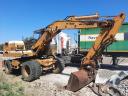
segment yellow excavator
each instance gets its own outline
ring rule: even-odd
[[[94,45],[89,51],[87,55],[82,61],[81,64],[80,70],[77,72],[72,73],[68,84],[66,88],[69,90],[74,91],[76,91],[93,81],[95,79],[96,71],[96,61],[97,57],[101,55],[104,49],[114,41],[114,37],[118,30],[122,24],[124,20],[125,16],[122,12],[119,16],[109,17],[111,16],[102,17],[106,19],[103,20],[99,18],[101,17],[97,14],[96,15],[82,16],[69,16],[63,20],[56,21],[46,27],[42,29],[37,30],[35,30],[40,32],[40,35],[38,39],[32,47],[32,51],[33,55],[31,56],[24,55],[24,54],[20,57],[15,58],[3,61],[6,73],[11,73],[16,70],[21,70],[21,72],[23,80],[28,81],[32,81],[40,77],[41,73],[48,70],[52,70],[52,72],[57,73],[59,73],[63,71],[63,63],[61,59],[60,61],[60,58],[48,55],[48,51],[50,43],[55,36],[63,30],[66,29],[79,29],[92,28],[96,28],[98,27],[102,29],[102,31],[98,37],[97,38]]]

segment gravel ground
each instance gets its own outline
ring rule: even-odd
[[[123,94],[121,95],[128,96],[128,80],[122,80],[118,86],[117,85],[117,89]]]
[[[51,73],[43,75],[38,79],[32,82],[28,82],[22,81],[21,76],[22,75],[18,76],[10,75],[6,75],[10,81],[11,82],[21,82],[25,87],[24,91],[25,95],[30,96],[98,96],[94,94],[91,89],[85,86],[85,87],[80,90],[76,92],[72,92],[64,89],[64,87],[68,82],[70,75],[71,72],[74,72],[78,70],[78,68],[74,67],[65,67],[64,71],[60,74],[55,74]],[[0,59],[0,64],[3,59],[8,59],[1,56]]]
[[[25,94],[30,93],[32,93],[29,95],[38,96],[98,96],[96,95],[87,87],[85,87],[80,90],[76,92],[72,92],[64,89],[64,87],[68,82],[69,77],[71,72],[73,72],[79,69],[72,67],[66,67],[63,72],[62,74],[49,74],[39,77],[41,78],[30,83],[26,82],[28,86],[28,89],[26,86]]]
[[[10,75],[5,75],[7,76],[9,80],[7,80],[14,83],[15,82],[21,82],[22,85],[23,83],[24,88],[25,86],[24,91],[25,95],[30,96],[98,96],[94,94],[91,89],[85,86],[85,87],[80,90],[76,92],[72,92],[64,89],[64,87],[68,82],[69,77],[71,72],[77,71],[78,69],[74,67],[66,67],[63,72],[62,74],[54,74],[50,73],[45,75],[43,75],[38,79],[32,82],[28,82],[22,81],[21,76],[22,75],[18,76]]]
[[[21,74],[20,76],[8,75],[7,75],[12,82],[18,81],[22,82],[23,85],[24,83],[25,88],[24,93],[29,96],[98,96],[92,92],[91,89],[86,86],[80,90],[76,92],[72,92],[64,89],[64,87],[68,82],[69,77],[71,72],[77,71],[79,69],[75,67],[68,67],[70,66],[66,67],[65,68],[62,74],[53,74],[51,73],[44,75],[41,76],[40,79],[36,80],[32,82],[26,82],[21,80]],[[103,81],[100,79],[104,79],[105,76],[106,74],[107,75],[106,77],[110,77],[109,76],[111,73],[110,73],[112,70],[111,71],[107,69],[106,72],[106,73],[105,72],[103,68],[99,75],[100,77],[98,81]],[[109,58],[104,58],[103,63],[108,64],[112,63],[111,62],[111,58],[107,57]],[[120,61],[121,63],[119,64],[124,64],[126,65],[128,61],[128,59],[126,58],[121,58]],[[0,60],[1,61],[6,58],[1,57]],[[104,73],[105,73],[105,74],[104,76],[104,74],[101,73]]]

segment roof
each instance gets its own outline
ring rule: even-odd
[[[11,44],[12,43],[23,44],[25,43],[22,41],[10,41],[7,43]]]

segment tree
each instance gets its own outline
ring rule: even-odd
[[[32,37],[28,37],[24,39],[23,40],[25,44],[26,50],[30,50],[33,45],[36,41],[36,39]]]
[[[3,50],[3,44],[0,44],[0,50]]]

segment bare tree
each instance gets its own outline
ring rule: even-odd
[[[28,37],[22,40],[24,41],[27,51],[28,50],[30,50],[32,46],[36,41],[36,39],[32,37]]]

